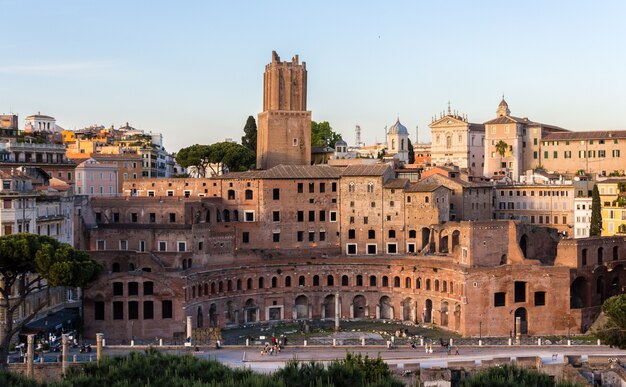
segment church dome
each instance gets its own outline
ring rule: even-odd
[[[388,133],[389,134],[397,134],[408,135],[408,131],[406,127],[400,123],[399,118],[398,118],[395,124],[389,128]]]

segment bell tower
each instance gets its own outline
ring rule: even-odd
[[[272,61],[265,67],[264,80],[263,111],[258,115],[257,150],[257,169],[268,169],[279,164],[296,165],[311,165],[311,112],[306,110],[307,94],[307,74],[305,61],[300,64],[297,54],[290,62],[281,62],[277,53],[272,51]]]

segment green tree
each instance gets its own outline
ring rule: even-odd
[[[600,236],[602,231],[602,225],[601,202],[600,197],[597,185],[594,185],[592,196],[592,211],[590,223],[590,237]]]
[[[595,332],[596,336],[602,340],[606,344],[619,347],[621,349],[626,349],[626,294],[622,294],[608,298],[602,305],[602,310],[609,320],[600,328]]]
[[[408,139],[408,163],[410,164],[414,164],[415,160],[415,154],[413,145],[410,139]]]
[[[176,158],[178,164],[185,168],[192,167],[196,168],[199,177],[206,177],[209,171],[214,175],[219,175],[223,173],[228,169],[230,171],[244,171],[253,168],[256,159],[256,155],[253,151],[242,145],[231,142],[220,142],[209,145],[194,145],[182,149],[177,153]]]
[[[194,167],[200,177],[205,177],[208,164],[208,158],[210,150],[208,145],[202,145],[196,144],[191,146],[180,149],[176,155],[176,162],[184,168]]]
[[[242,145],[254,152],[256,157],[257,143],[257,126],[255,120],[253,116],[249,116],[244,127],[244,135],[241,139]]]
[[[63,286],[76,287],[83,287],[97,278],[102,267],[83,251],[74,250],[69,244],[61,243],[50,237],[23,233],[0,237],[0,274],[2,278],[0,282],[0,315],[4,315],[4,321],[0,325],[0,359],[6,359],[11,338],[34,318],[36,314],[48,305],[48,301],[44,301],[34,308],[18,322],[14,322],[14,315],[24,304],[28,297],[36,292],[43,291],[47,292],[46,300],[49,300],[49,287]]]
[[[312,120],[311,125],[311,146],[328,146],[334,148],[337,141],[341,140],[342,138],[341,134],[335,133],[332,129],[329,123],[326,121],[318,123]]]
[[[508,145],[504,140],[500,140],[499,142],[495,144],[495,148],[497,153],[499,154],[501,158],[500,164],[500,168],[502,171],[502,160],[506,153],[509,147]]]

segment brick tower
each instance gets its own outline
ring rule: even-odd
[[[300,165],[311,165],[311,112],[306,110],[307,73],[305,61],[301,65],[297,55],[293,57],[291,62],[281,62],[277,53],[273,50],[271,63],[266,66],[264,77],[264,88],[263,111],[258,116],[257,153],[257,169],[268,169],[279,164]]]

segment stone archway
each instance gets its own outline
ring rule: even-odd
[[[520,248],[525,259],[526,257],[527,259],[527,249],[528,239],[526,235],[525,234],[521,236],[519,243]]]
[[[381,297],[379,302],[380,310],[380,319],[393,319],[394,315],[393,311],[393,307],[391,303],[391,299],[387,296],[382,296],[384,297]]]
[[[589,306],[589,300],[588,281],[583,277],[577,277],[572,283],[570,287],[570,309],[577,309],[584,308]]]
[[[424,323],[431,323],[432,321],[432,309],[433,305],[432,300],[428,299],[427,299],[425,303],[424,314]]]
[[[209,313],[209,323],[211,327],[216,327],[218,324],[218,317],[217,308],[215,303],[210,304]]]
[[[405,321],[414,321],[414,315],[413,311],[414,311],[413,305],[414,303],[412,299],[413,298],[408,297],[403,300],[402,305],[402,320]]]
[[[361,295],[358,295],[354,297],[352,305],[353,307],[353,318],[357,319],[358,318],[364,318],[366,317],[366,313],[367,303],[365,297]]]
[[[324,309],[324,318],[327,319],[334,319],[335,317],[335,295],[331,294],[332,295],[327,295],[324,299],[323,307]]]
[[[234,322],[234,318],[233,305],[232,301],[227,301],[226,306],[226,312],[225,316],[226,324],[233,324]]]
[[[514,319],[514,332],[517,336],[518,333],[524,335],[528,334],[528,321],[527,310],[522,307],[515,310]],[[519,333],[517,330],[517,321],[518,317],[520,320],[519,329]]]
[[[308,299],[305,295],[301,295],[297,297],[296,296],[295,303],[296,314],[295,318],[298,319],[308,319],[309,317],[309,312]]]
[[[257,320],[257,309],[258,309],[253,299],[248,299],[245,304],[244,309],[244,315],[245,323],[249,323],[256,322]]]
[[[430,236],[431,230],[428,228],[424,227],[421,231],[422,237],[422,250],[426,249],[429,245],[430,241]]]
[[[196,327],[199,328],[203,328],[203,314],[202,307],[198,305],[197,312]]]
[[[455,248],[456,247],[460,245],[460,231],[458,230],[454,230],[452,233],[451,249],[449,250],[452,252],[454,252]]]

